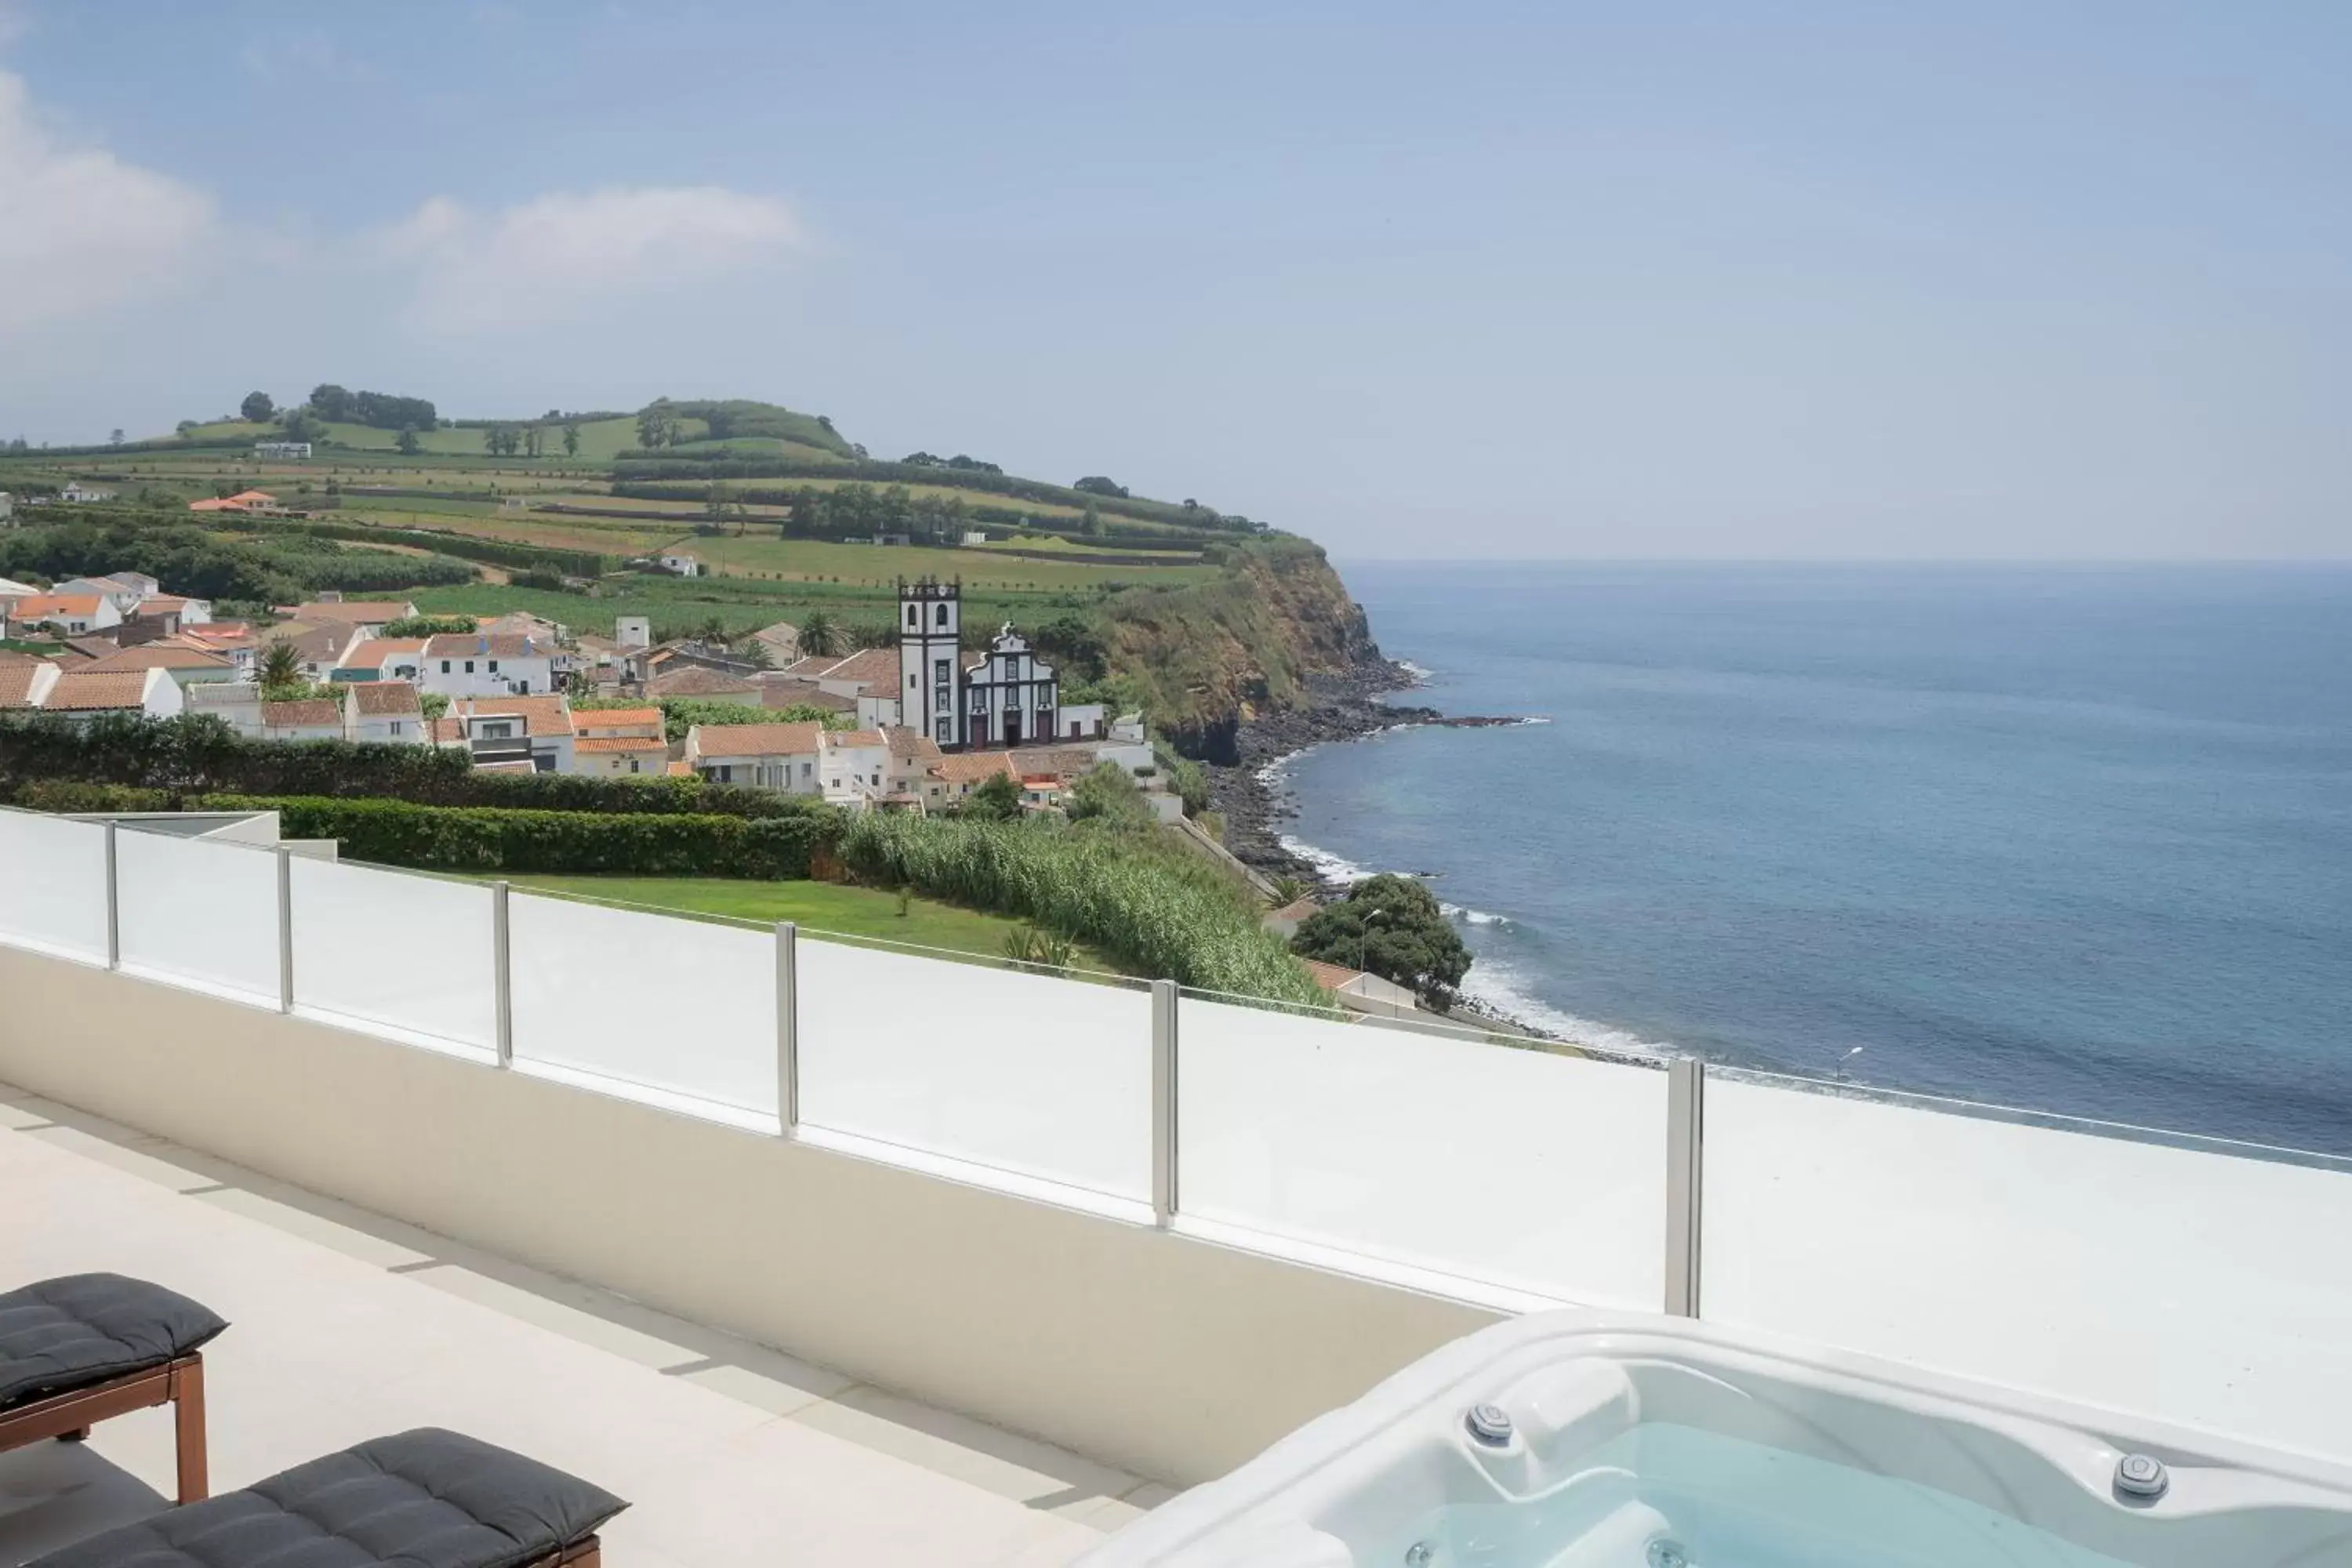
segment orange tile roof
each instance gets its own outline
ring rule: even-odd
[[[40,595],[18,600],[11,612],[11,619],[30,620],[51,616],[94,616],[100,600],[97,595]]]
[[[345,600],[335,602],[312,602],[295,606],[291,618],[313,621],[332,620],[357,623],[385,623],[404,618],[412,612],[408,602]]]
[[[859,730],[856,731],[828,731],[825,737],[826,746],[836,749],[868,748],[882,748],[889,744],[880,730]]]
[[[752,682],[700,666],[690,666],[660,674],[648,684],[649,693],[658,696],[754,696],[761,689]]]
[[[520,658],[538,656],[551,650],[537,647],[528,637],[513,634],[476,633],[438,634],[428,639],[424,647],[425,657],[432,658]]]
[[[636,708],[576,710],[573,716],[576,728],[583,730],[651,725],[659,726],[665,722],[664,711],[655,705]]]
[[[1303,963],[1318,985],[1325,990],[1339,991],[1353,981],[1364,978],[1364,972],[1318,961],[1301,959]]]
[[[976,784],[987,778],[1000,773],[1018,779],[1019,775],[1009,753],[1003,752],[948,754],[930,765],[930,771],[949,784]]]
[[[150,670],[99,671],[81,669],[61,673],[44,705],[50,710],[80,710],[142,709]]]
[[[43,661],[28,659],[0,664],[0,709],[14,709],[30,707],[33,684],[46,666]]]
[[[704,757],[762,756],[815,754],[820,749],[821,726],[812,721],[709,726],[697,726],[692,731],[698,754]]]
[[[597,753],[660,751],[667,751],[667,742],[657,737],[630,736],[594,736],[578,738],[574,743],[574,752],[582,753]]]

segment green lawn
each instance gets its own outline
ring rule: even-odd
[[[695,914],[709,914],[769,922],[793,920],[811,934],[835,932],[1001,958],[1006,936],[1019,922],[917,897],[910,900],[907,914],[900,916],[895,893],[814,881],[764,881],[719,879],[659,879],[593,876],[521,876],[509,879],[516,887],[574,894]],[[1115,967],[1099,953],[1080,947],[1075,961],[1078,967],[1108,971]]]

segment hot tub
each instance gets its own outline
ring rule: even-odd
[[[1468,1337],[1406,1369],[1355,1403],[1306,1426],[1230,1475],[1174,1500],[1080,1560],[1087,1568],[2352,1568],[2352,1468],[2161,1424],[1684,1320],[1570,1311],[1528,1316]]]

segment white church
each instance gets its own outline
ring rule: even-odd
[[[967,653],[961,647],[960,584],[928,577],[898,583],[899,722],[930,738],[944,750],[993,750],[1100,738],[1105,732],[1105,710],[1101,704],[1062,705],[1055,671],[1006,623],[982,653]]]

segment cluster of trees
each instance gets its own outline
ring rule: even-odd
[[[926,451],[918,451],[899,459],[902,465],[911,467],[929,467],[1001,475],[1004,471],[999,465],[974,458],[960,453],[950,458],[942,458]]]
[[[471,616],[446,615],[441,616],[421,614],[396,620],[385,626],[382,635],[388,637],[412,638],[470,633],[477,629],[477,618]]]
[[[315,417],[330,422],[353,424],[390,430],[429,430],[438,426],[437,408],[430,400],[365,391],[354,393],[334,384],[321,384],[312,389],[308,405]]]
[[[972,508],[960,496],[914,495],[905,484],[876,485],[855,483],[823,489],[813,486],[797,486],[782,493],[783,502],[791,508],[791,516],[781,531],[788,535],[843,537],[876,533],[905,533],[953,542],[973,523]]]
[[[1088,476],[1078,479],[1071,488],[1081,492],[1116,499],[1129,499],[1130,493],[1127,488],[1104,476]]]
[[[481,426],[484,449],[492,456],[540,458],[546,452],[551,437],[551,427],[544,423],[535,422],[524,424],[491,424]],[[580,427],[576,422],[564,422],[556,430],[566,456],[577,456],[581,442]],[[413,449],[404,444],[403,451]]]
[[[1426,1005],[1442,1012],[1448,1009],[1471,963],[1470,954],[1433,894],[1418,880],[1383,873],[1358,882],[1345,898],[1322,909],[1300,924],[1290,944],[1297,955],[1377,974],[1414,991]]]

